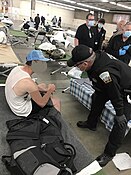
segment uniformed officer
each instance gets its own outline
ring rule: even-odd
[[[105,166],[115,155],[117,150],[121,145],[124,138],[127,125],[127,121],[131,118],[131,104],[127,100],[127,96],[131,95],[130,94],[131,88],[131,69],[129,66],[110,55],[106,53],[101,51],[95,52],[87,46],[83,45],[77,45],[72,51],[72,58],[67,61],[67,65],[71,67],[72,66],[76,66],[82,71],[86,71],[91,81],[95,90],[94,94],[92,96],[92,104],[90,113],[86,121],[79,121],[77,124],[78,127],[83,128],[87,128],[91,130],[95,131],[97,126],[98,120],[107,101],[110,100],[115,110],[116,114],[114,121],[114,125],[109,137],[109,139],[106,145],[103,153],[98,157],[96,159],[101,166]]]

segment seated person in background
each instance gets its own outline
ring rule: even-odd
[[[95,37],[95,41],[93,42],[95,42],[94,47],[94,51],[99,50],[103,49],[102,48],[102,44],[105,39],[105,37],[106,31],[103,27],[105,23],[105,19],[102,18],[98,20],[98,24],[97,25],[92,27],[92,29],[94,32]]]
[[[113,37],[109,40],[109,43],[106,49],[106,52],[112,55],[118,59],[122,61],[127,64],[129,64],[129,63],[131,59],[131,46],[130,48],[131,44],[131,22],[130,22],[126,23],[126,24],[124,28],[124,33],[122,34],[117,35]]]
[[[55,91],[55,85],[53,84],[46,85],[42,83],[37,85],[32,79],[31,76],[34,73],[32,64],[37,64],[38,61],[47,61],[50,59],[45,58],[40,50],[33,50],[27,55],[26,60],[26,62],[24,66],[18,66],[16,67],[12,70],[7,78],[5,86],[5,94],[7,102],[12,112],[18,116],[22,116],[26,117],[31,114],[37,113],[38,112],[43,108],[51,105],[55,107],[59,112],[60,110],[60,100],[52,96]],[[44,95],[42,97],[41,93],[42,91]]]
[[[115,110],[116,114],[114,121],[114,125],[112,130],[110,133],[108,141],[106,145],[103,153],[98,157],[96,159],[102,167],[104,166],[115,156],[116,152],[121,145],[123,141],[125,134],[127,126],[127,120],[131,120],[131,105],[127,99],[128,95],[131,95],[131,68],[127,65],[117,59],[113,59],[111,55],[109,55],[102,51],[93,52],[93,50],[87,46],[83,45],[80,45],[75,47],[72,51],[72,58],[67,61],[67,66],[74,66],[78,67],[82,71],[86,71],[92,83],[95,90],[94,94],[92,96],[92,101],[91,110],[88,117],[86,121],[79,121],[77,124],[78,127],[83,128],[87,128],[93,131],[96,131],[98,121],[106,102],[110,100]]]
[[[32,17],[30,17],[30,21],[28,23],[29,26],[33,28],[35,27],[34,22]]]

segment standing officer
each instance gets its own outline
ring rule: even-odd
[[[82,44],[87,45],[87,46],[92,48],[94,49],[95,40],[94,36],[94,32],[92,30],[92,25],[93,27],[95,23],[94,16],[93,14],[89,13],[86,17],[86,23],[83,24],[79,26],[76,32],[74,41],[74,45],[76,46],[80,44]]]
[[[95,39],[95,43],[93,51],[94,50],[95,51],[103,49],[102,48],[102,44],[105,39],[106,31],[104,28],[105,21],[106,20],[102,18],[98,20],[98,24],[97,25],[92,27],[92,30],[94,31]]]
[[[95,131],[97,126],[98,120],[107,101],[110,100],[115,110],[116,114],[114,121],[114,125],[109,137],[109,139],[106,145],[103,153],[98,157],[96,159],[102,167],[106,165],[115,155],[117,150],[121,145],[124,138],[127,125],[127,120],[131,119],[131,104],[128,103],[127,96],[130,95],[131,89],[131,68],[127,65],[104,52],[100,51],[95,53],[92,49],[84,45],[80,45],[75,47],[72,51],[72,58],[67,61],[67,66],[76,66],[82,71],[86,71],[89,77],[93,84],[93,88],[96,90],[92,96],[92,104],[90,113],[86,121],[79,121],[77,124],[78,127],[83,128],[87,128],[91,130]]]

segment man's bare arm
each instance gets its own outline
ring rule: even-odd
[[[53,92],[55,92],[55,85],[53,84],[49,84],[47,88],[47,91],[46,91],[44,96],[42,97],[40,93],[38,85],[32,80],[29,80],[26,84],[27,91],[31,96],[31,97],[40,107],[44,107],[47,103]]]

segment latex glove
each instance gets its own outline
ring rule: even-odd
[[[127,120],[124,114],[120,116],[115,116],[115,119],[121,129],[125,128],[127,125]]]
[[[119,56],[125,55],[126,54],[126,50],[120,49],[119,50]]]
[[[124,51],[125,50],[128,50],[130,46],[130,43],[129,45],[123,46]]]

